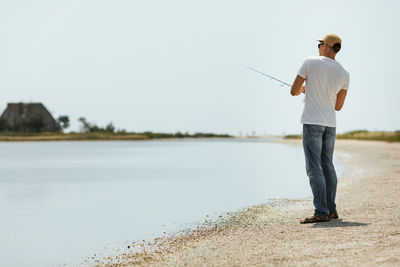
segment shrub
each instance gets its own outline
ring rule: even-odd
[[[0,131],[3,131],[8,130],[9,127],[8,122],[6,119],[2,118],[0,118]]]
[[[35,115],[30,118],[23,121],[23,125],[24,131],[33,132],[41,132],[45,124],[41,116],[39,115]]]

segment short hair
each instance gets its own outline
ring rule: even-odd
[[[341,44],[340,43],[336,43],[331,47],[330,45],[329,47],[335,54],[339,52],[341,48]]]

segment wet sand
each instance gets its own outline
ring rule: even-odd
[[[354,265],[400,265],[400,144],[368,141],[337,140],[335,151],[335,155],[345,168],[344,172],[340,178],[337,193],[337,207],[340,218],[326,223],[310,224],[299,224],[300,219],[313,214],[312,199],[303,199],[291,200],[279,199],[232,213],[216,221],[207,222],[198,229],[181,231],[181,233],[156,239],[150,243],[132,244],[133,248],[142,250],[138,252],[126,253],[105,262],[101,260],[99,265],[126,266],[258,266],[281,265],[329,265],[333,264]],[[300,140],[280,141],[290,145],[302,145]]]

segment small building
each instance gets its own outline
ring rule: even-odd
[[[45,107],[42,103],[8,103],[7,107],[0,117],[1,120],[7,124],[6,129],[11,131],[20,132],[54,132],[59,131],[60,128],[57,122],[50,113]]]

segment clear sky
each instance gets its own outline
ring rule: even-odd
[[[199,132],[231,133],[284,134],[301,132],[300,116],[303,106],[301,98],[289,96],[289,89],[261,75],[237,66],[243,64],[258,69],[292,84],[302,62],[306,57],[318,54],[316,39],[332,32],[341,36],[343,43],[337,59],[351,74],[350,88],[344,107],[337,115],[337,132],[360,129],[375,130],[400,130],[400,89],[397,80],[400,76],[400,33],[400,1],[309,1],[203,0],[199,1],[109,0],[16,0],[10,1],[0,0],[0,109],[4,110],[8,102],[42,102],[56,118],[60,115],[68,114],[72,122],[71,130],[79,130],[78,118],[82,116],[102,127],[112,121],[115,126],[130,131]]]

